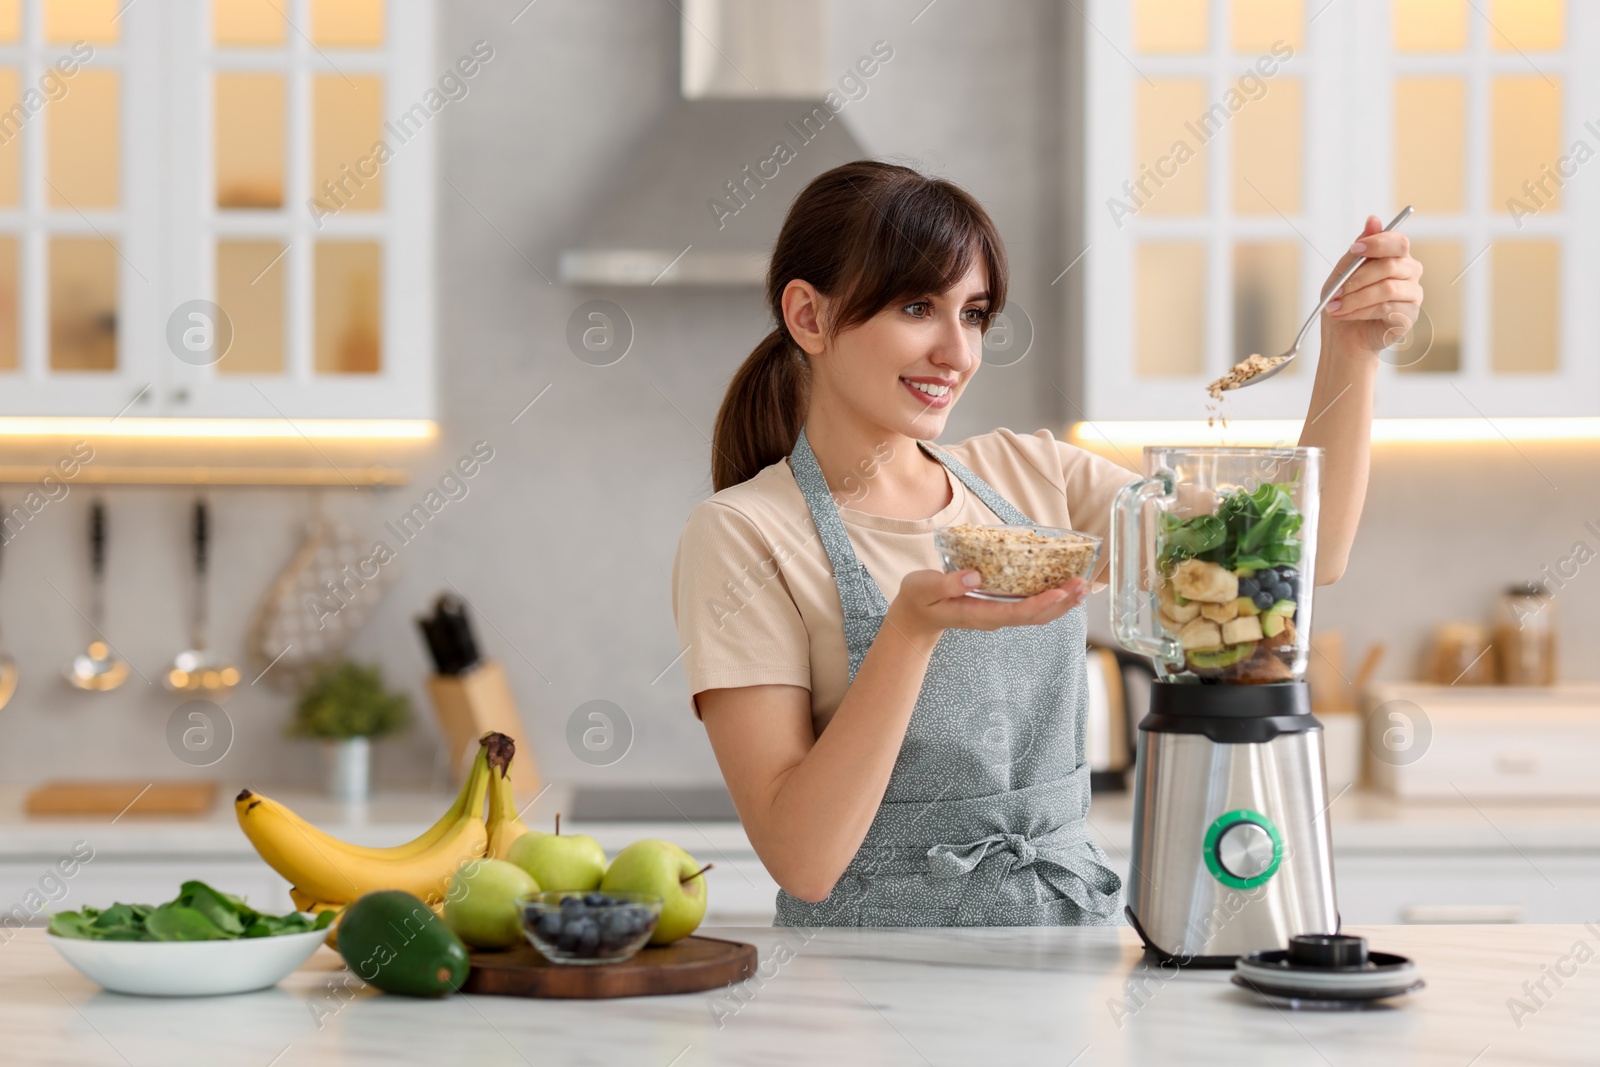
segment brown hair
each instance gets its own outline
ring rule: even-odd
[[[771,256],[765,291],[776,325],[735,372],[717,416],[713,436],[712,477],[714,492],[741,483],[790,453],[803,425],[809,401],[810,372],[802,350],[791,339],[783,322],[782,295],[790,280],[804,279],[835,304],[825,328],[830,336],[862,323],[898,301],[946,291],[966,274],[977,255],[987,264],[990,317],[1004,306],[1008,275],[1005,254],[995,225],[978,202],[958,186],[899,165],[864,160],[843,164],[811,180],[791,205]]]

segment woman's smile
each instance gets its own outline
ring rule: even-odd
[[[919,402],[929,409],[942,409],[952,403],[955,397],[956,380],[933,377],[903,377],[899,380],[905,389]]]

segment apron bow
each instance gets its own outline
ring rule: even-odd
[[[938,878],[959,877],[970,873],[992,852],[1008,851],[1014,854],[1013,869],[1031,865],[1038,857],[1038,849],[1030,839],[1021,834],[1001,832],[963,845],[938,844],[929,849],[927,854],[930,874]]]

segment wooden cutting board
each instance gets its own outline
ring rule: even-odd
[[[114,817],[124,813],[130,816],[169,815],[203,815],[213,810],[219,786],[216,781],[151,782],[147,780],[113,781],[47,781],[27,794],[25,809],[28,815],[104,815]]]
[[[471,970],[462,991],[481,994],[566,999],[597,999],[697,992],[741,981],[755,973],[759,957],[755,945],[692,935],[668,946],[646,947],[626,961],[597,965],[553,964],[529,944],[500,953],[472,953]]]

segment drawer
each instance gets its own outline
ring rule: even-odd
[[[1581,923],[1595,920],[1600,899],[1600,858],[1556,855],[1504,856],[1442,855],[1419,857],[1338,856],[1335,861],[1336,894],[1342,922],[1353,924],[1405,924],[1425,922],[1478,922]]]

